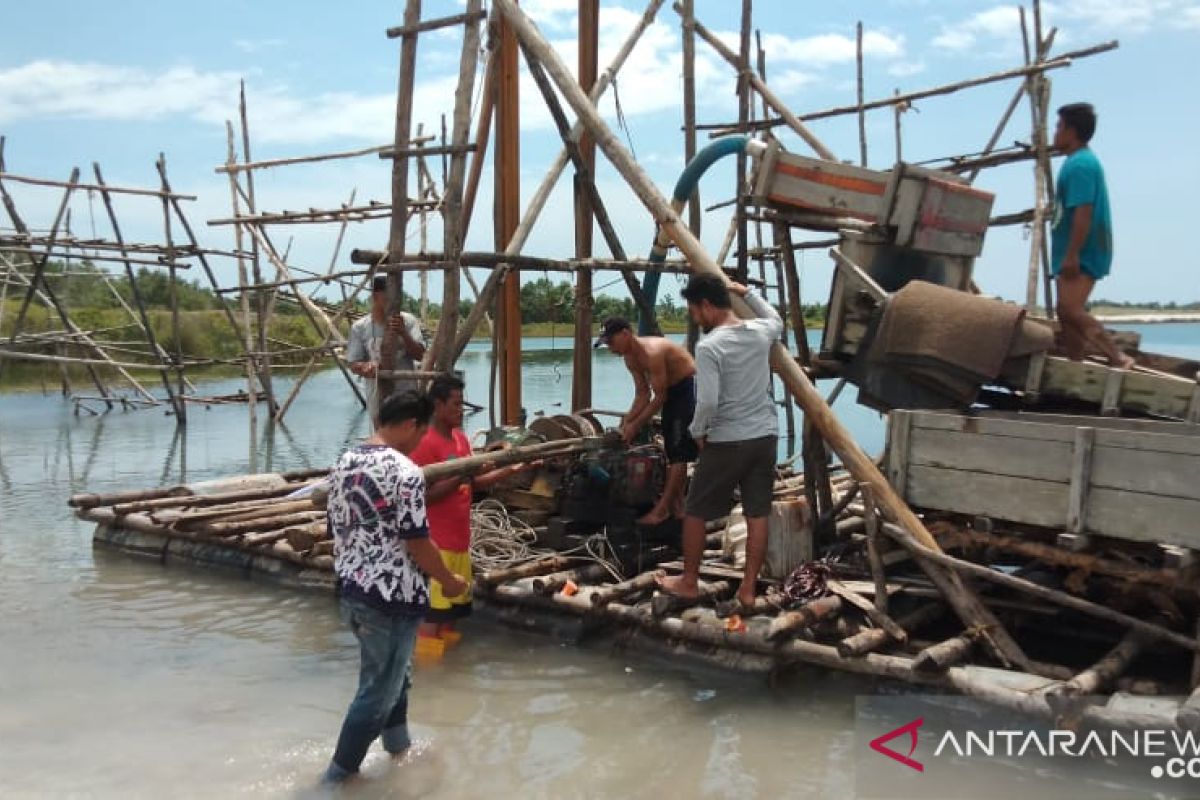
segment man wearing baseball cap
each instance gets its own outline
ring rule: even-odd
[[[346,357],[350,370],[366,380],[368,393],[368,408],[373,425],[376,420],[381,402],[376,379],[381,357],[380,350],[386,327],[397,333],[399,338],[394,369],[400,371],[416,370],[424,355],[426,347],[419,320],[411,313],[401,312],[386,320],[386,276],[377,275],[372,280],[371,313],[353,323],[350,329],[346,349]],[[397,380],[394,385],[394,394],[419,388],[416,380]]]
[[[634,381],[635,395],[632,407],[623,418],[620,430],[625,443],[631,443],[643,426],[661,410],[664,444],[668,461],[667,476],[663,494],[653,508],[637,521],[642,525],[658,525],[671,516],[683,517],[683,492],[688,463],[695,460],[698,452],[688,428],[692,421],[696,403],[695,363],[685,348],[663,337],[640,337],[635,334],[629,321],[620,317],[611,317],[603,322],[595,347],[607,346],[611,352],[621,356]]]

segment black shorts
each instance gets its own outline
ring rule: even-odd
[[[664,442],[668,463],[684,463],[696,460],[698,453],[696,444],[688,430],[694,416],[696,401],[696,390],[694,376],[688,376],[668,388],[665,402],[661,410]]]
[[[770,514],[773,498],[777,452],[777,436],[769,436],[744,441],[728,442],[708,442],[701,452],[694,471],[686,500],[686,514],[710,521],[728,515],[733,505],[733,495],[735,487],[740,490],[743,513],[746,518],[766,517]]]

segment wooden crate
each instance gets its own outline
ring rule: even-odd
[[[754,201],[837,219],[851,219],[888,228],[888,240],[897,246],[922,252],[954,256],[976,257],[981,253],[995,195],[970,186],[960,176],[901,163],[891,170],[882,171],[787,153],[774,142],[762,157],[753,189]]]
[[[889,416],[887,465],[889,480],[911,505],[1096,535],[1200,549],[1200,427],[1193,424],[1037,414],[992,414],[974,416],[918,411],[893,411]]]

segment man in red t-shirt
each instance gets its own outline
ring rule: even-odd
[[[465,578],[469,587],[472,576],[470,557],[472,491],[489,487],[521,470],[522,464],[469,476],[449,478],[427,486],[426,511],[431,538],[441,552],[442,559],[449,569]],[[472,456],[471,444],[462,429],[464,414],[464,382],[454,375],[444,374],[432,380],[428,393],[433,405],[431,424],[417,447],[409,456],[419,467]],[[446,597],[438,581],[430,580],[430,607],[420,632],[421,637],[439,638],[451,643],[459,638],[453,624],[472,612],[470,589],[459,595]]]

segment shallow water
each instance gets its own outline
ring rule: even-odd
[[[340,624],[334,600],[175,565],[169,567],[91,548],[91,525],[75,519],[64,502],[72,492],[135,488],[242,473],[251,469],[244,406],[192,407],[185,436],[155,409],[77,418],[59,397],[22,392],[0,397],[0,676],[0,796],[156,797],[307,796],[330,754],[342,715],[355,687],[358,655],[352,635]],[[419,744],[404,764],[393,765],[374,750],[360,783],[339,793],[348,797],[845,797],[852,793],[854,698],[872,685],[849,676],[802,671],[772,689],[761,680],[689,667],[605,646],[575,647],[475,620],[468,625],[463,643],[438,666],[419,669],[410,712]],[[254,456],[260,471],[325,466],[367,427],[339,373],[330,370],[312,379],[283,425],[262,426]],[[528,410],[558,413],[569,401],[570,352],[545,352],[546,340],[526,343],[525,390]],[[596,407],[622,409],[632,396],[622,365],[606,352],[595,355]],[[878,415],[854,405],[851,390],[837,408],[868,451],[878,451],[884,434]],[[464,359],[469,399],[482,402],[487,354],[473,349]],[[213,394],[237,389],[236,380],[203,386]],[[1200,326],[1191,326],[1190,346],[1200,351]],[[1172,326],[1145,326],[1151,350],[1154,333]],[[468,420],[471,430],[487,423],[484,413]]]

